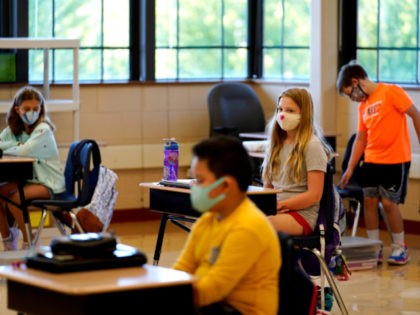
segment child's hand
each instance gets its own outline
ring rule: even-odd
[[[277,202],[277,211],[278,215],[280,213],[286,213],[290,211],[290,209],[288,209],[285,205],[280,202]]]

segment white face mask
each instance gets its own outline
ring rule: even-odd
[[[282,130],[289,131],[296,129],[300,122],[301,116],[302,115],[293,113],[282,112],[277,115],[276,120]]]
[[[35,123],[38,120],[39,116],[39,112],[37,111],[27,111],[20,116],[24,123],[28,124],[26,125],[31,125]]]

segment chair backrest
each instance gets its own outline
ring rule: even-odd
[[[320,203],[320,207],[316,227],[314,232],[316,233],[325,234],[325,248],[323,253],[325,262],[329,263],[334,253],[341,243],[341,237],[344,233],[346,228],[346,212],[340,196],[338,193],[333,181],[333,167],[329,162],[327,165],[327,170],[324,178],[323,193]]]
[[[210,122],[210,135],[221,134],[226,134],[238,136],[239,133],[248,132],[264,132],[266,124],[264,114],[259,100],[254,90],[249,86],[243,83],[229,82],[217,84],[210,89],[208,96],[208,107]]]
[[[79,206],[83,206],[89,203],[91,199],[98,180],[99,170],[101,162],[101,158],[98,145],[94,140],[88,139],[73,142],[70,146],[64,173],[66,184],[66,193],[77,196],[77,203]]]
[[[333,167],[331,163],[328,163],[326,173],[324,178],[323,193],[320,203],[320,207],[317,221],[313,233],[309,236],[293,236],[294,245],[299,248],[318,249],[323,257],[326,264],[330,263],[331,259],[341,244],[341,236],[344,234],[346,226],[346,211],[341,199],[333,182]],[[302,251],[300,260],[305,270],[309,275],[316,276],[320,274],[320,266],[316,257],[307,251]]]

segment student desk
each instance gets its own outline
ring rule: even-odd
[[[28,268],[24,264],[19,267],[5,266],[0,267],[0,276],[7,279],[8,308],[22,313],[47,315],[108,314],[118,314],[143,313],[147,310],[154,314],[193,314],[193,286],[194,276],[184,272],[162,267],[146,265],[142,267],[136,267],[55,274]]]
[[[149,189],[150,205],[150,210],[162,213],[154,255],[154,265],[158,265],[166,226],[168,220],[184,230],[189,231],[189,227],[185,226],[182,222],[193,222],[201,215],[191,207],[190,197],[190,189],[164,186],[156,182],[150,183],[141,183],[139,187],[144,187]],[[277,197],[276,194],[281,190],[276,190],[254,186],[250,186],[248,192],[249,197],[262,211],[268,215],[276,214]]]
[[[29,242],[31,242],[31,228],[29,219],[29,215],[27,209],[27,205],[24,194],[23,188],[25,184],[28,179],[32,179],[33,175],[33,163],[35,159],[28,157],[24,157],[5,155],[0,159],[0,182],[16,182],[18,186],[18,189],[21,201],[21,204],[14,204],[22,210],[24,220],[26,227],[26,231],[28,238]],[[0,195],[0,198],[8,202],[11,202],[7,197]]]

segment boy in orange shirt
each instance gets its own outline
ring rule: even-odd
[[[364,152],[364,163],[362,167],[362,184],[364,196],[364,215],[368,238],[379,239],[379,231],[378,206],[381,201],[389,222],[392,235],[392,252],[387,260],[389,264],[406,264],[409,260],[408,248],[404,240],[404,229],[402,216],[398,204],[403,203],[405,198],[411,157],[410,140],[407,122],[406,114],[412,119],[417,136],[420,141],[420,113],[410,98],[402,88],[392,84],[376,83],[369,80],[365,69],[354,61],[342,67],[339,73],[336,86],[340,93],[349,97],[352,101],[359,102],[359,116],[358,131],[348,166],[340,181],[340,186],[345,187],[352,175],[355,167]]]

